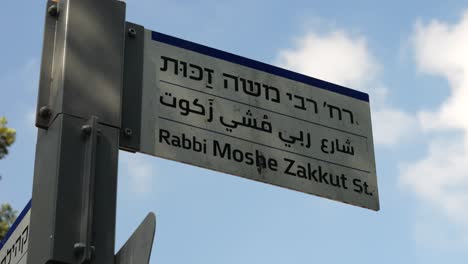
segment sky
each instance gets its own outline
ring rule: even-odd
[[[302,73],[317,78],[369,93],[370,97],[379,192],[381,209],[377,212],[221,173],[141,154],[120,152],[117,212],[116,249],[120,248],[149,211],[156,212],[157,224],[151,263],[448,263],[465,263],[468,258],[468,119],[465,114],[468,110],[468,1],[369,1],[293,1],[253,1],[142,0],[127,2],[127,20],[160,32]],[[0,203],[10,202],[19,212],[31,198],[35,146],[37,130],[34,125],[41,54],[45,1],[28,0],[3,2],[0,21],[3,26],[0,45],[0,115],[8,118],[10,127],[17,129],[17,140],[10,150],[10,155],[0,161]]]

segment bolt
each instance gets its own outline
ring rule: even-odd
[[[84,250],[86,247],[85,243],[75,243],[74,245],[74,249],[75,255],[79,256],[80,255],[84,252]]]
[[[128,32],[129,37],[134,38],[136,37],[137,33],[135,29],[134,28],[130,28],[129,27]]]
[[[125,137],[131,137],[133,133],[132,129],[128,128],[126,128],[125,127],[124,132]]]
[[[49,119],[51,115],[51,112],[50,108],[46,106],[42,106],[39,110],[39,116],[44,119]]]
[[[92,126],[90,125],[83,125],[81,129],[82,134],[84,137],[88,137],[91,133],[92,129]]]
[[[54,17],[58,17],[59,13],[59,10],[57,5],[53,5],[48,8],[48,13],[49,15]]]
[[[95,250],[95,246],[89,246],[88,250],[90,251],[87,255],[89,256],[84,256],[85,252],[87,248],[86,244],[82,242],[80,242],[74,244],[74,250],[75,256],[80,257],[82,258],[82,262],[85,263],[89,263],[89,262],[94,254]]]

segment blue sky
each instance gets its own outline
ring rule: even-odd
[[[149,211],[157,214],[157,228],[151,263],[446,263],[465,263],[468,256],[468,147],[468,76],[468,1],[354,1],[175,1],[142,1],[127,1],[127,20],[157,31],[307,74],[370,93],[381,210],[376,212],[228,175],[139,154],[120,153],[116,248],[119,248]],[[41,53],[45,2],[28,0],[3,2],[0,21],[3,26],[0,45],[0,116],[8,117],[10,126],[17,129],[17,140],[7,158],[0,161],[0,203],[9,202],[20,211],[31,197],[36,130],[34,120]]]

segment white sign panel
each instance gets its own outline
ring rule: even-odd
[[[379,204],[369,104],[369,99],[367,94],[245,58],[151,31],[146,31],[145,42],[142,104],[141,151],[145,153],[303,192],[375,210],[379,210]]]
[[[26,264],[28,248],[30,215],[31,203],[30,201],[27,206],[23,210],[15,222],[12,226],[4,239],[0,243],[0,264]]]

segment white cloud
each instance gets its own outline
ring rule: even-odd
[[[411,136],[415,134],[415,132],[419,130],[419,127],[415,121],[415,117],[397,109],[388,107],[382,107],[372,112],[372,119],[374,139],[374,143],[380,145],[391,146],[395,146],[399,144],[403,139],[407,139]]]
[[[412,188],[420,197],[429,202],[444,210],[450,218],[461,223],[468,223],[468,176],[467,178],[468,160],[467,149],[459,142],[464,140],[455,136],[455,140],[439,139],[430,142],[429,149],[426,157],[415,163],[403,165],[403,169],[404,173],[401,181]]]
[[[415,31],[414,43],[416,55],[416,59],[419,69],[423,72],[438,75],[445,78],[449,81],[451,93],[450,97],[445,100],[436,111],[425,111],[420,114],[420,119],[424,127],[429,130],[434,129],[440,130],[455,129],[459,129],[468,130],[468,119],[465,115],[468,111],[468,49],[466,45],[468,44],[468,11],[457,25],[450,25],[437,21],[433,21],[426,25],[421,23],[417,23]]]
[[[363,87],[375,77],[380,67],[368,50],[366,42],[364,38],[359,36],[355,37],[349,35],[343,31],[338,30],[322,36],[311,32],[296,40],[296,48],[284,50],[279,53],[278,64],[284,67],[290,68],[315,77],[333,82],[341,85],[353,87]]]
[[[25,125],[30,126],[33,124],[35,124],[36,118],[36,109],[29,109],[25,115]]]
[[[379,73],[382,68],[370,51],[364,37],[352,35],[342,30],[334,30],[327,34],[308,33],[296,40],[295,47],[280,51],[277,61],[277,65],[311,76],[369,93],[372,106],[373,123],[375,144],[393,146],[405,139],[409,138],[418,129],[414,117],[387,104],[386,99],[389,90],[379,81]]]
[[[125,152],[120,152],[120,159],[122,160],[128,174],[130,178],[130,187],[133,192],[137,194],[150,194],[153,190],[153,179],[156,175],[156,172],[153,166],[141,155],[137,154],[133,154]]]
[[[423,158],[410,164],[403,165],[401,169],[401,182],[416,194],[424,203],[435,208],[463,230],[468,231],[468,119],[466,115],[468,110],[468,11],[457,24],[452,25],[436,20],[426,24],[418,22],[415,27],[413,42],[416,62],[420,72],[441,76],[449,81],[450,95],[444,99],[436,109],[421,111],[418,115],[418,119],[424,131],[429,133],[434,137],[429,143],[428,151]],[[465,232],[465,236],[468,240],[468,232]]]

